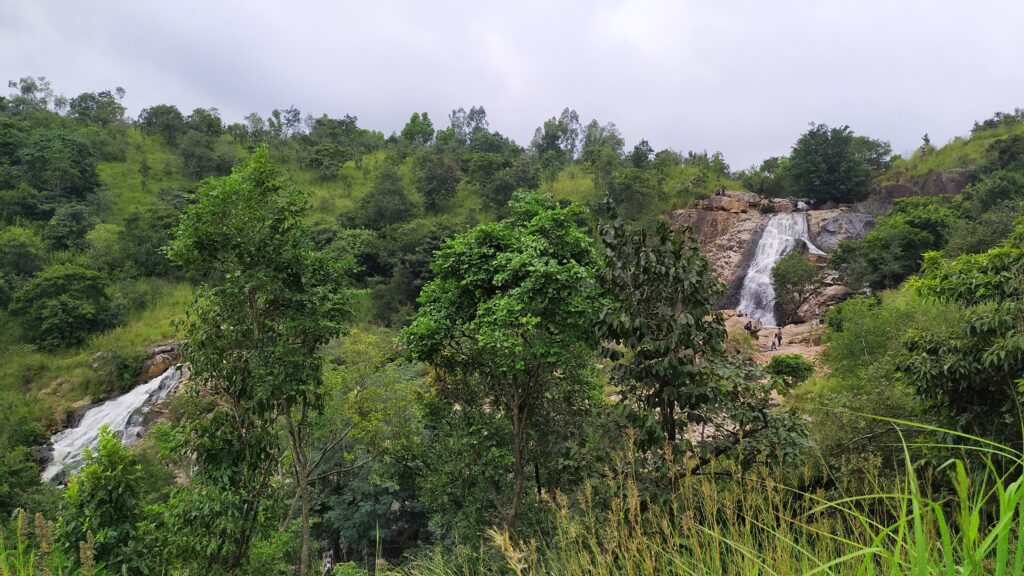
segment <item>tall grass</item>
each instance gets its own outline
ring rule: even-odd
[[[816,574],[841,576],[922,575],[1024,575],[1024,547],[1019,544],[1024,525],[1024,480],[1021,476],[1021,454],[1008,448],[963,435],[965,459],[951,460],[931,478],[914,465],[909,448],[904,448],[906,463],[902,476],[884,484],[868,481],[861,491],[831,498],[794,489],[776,481],[778,474],[765,471],[743,474],[735,470],[719,470],[715,475],[686,478],[677,483],[667,504],[644,498],[637,479],[629,473],[611,475],[605,501],[588,489],[574,502],[560,495],[550,504],[556,528],[546,539],[523,541],[499,529],[488,533],[493,547],[500,551],[503,563],[451,561],[438,552],[412,562],[404,572],[411,575],[493,574],[540,575],[771,575]]]

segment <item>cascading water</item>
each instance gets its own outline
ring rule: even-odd
[[[774,326],[776,322],[774,310],[775,304],[775,294],[771,279],[771,273],[776,263],[796,246],[798,241],[804,241],[811,253],[820,254],[824,253],[812,244],[809,237],[806,214],[801,212],[773,214],[769,217],[753,258],[749,266],[741,288],[740,301],[737,309],[765,326]]]
[[[85,448],[94,448],[98,443],[100,427],[107,425],[112,431],[121,433],[124,444],[132,444],[140,438],[144,416],[151,406],[166,399],[182,381],[184,368],[173,366],[161,375],[136,387],[127,393],[90,408],[82,417],[76,426],[57,433],[50,439],[53,446],[53,459],[41,475],[45,481],[55,481],[81,465]]]

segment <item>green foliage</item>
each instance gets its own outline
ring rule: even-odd
[[[947,325],[958,322],[958,315],[948,306],[928,301],[907,290],[872,296],[856,296],[834,307],[827,313],[827,345],[820,357],[824,375],[810,380],[798,389],[796,401],[802,412],[808,414],[810,435],[832,473],[838,477],[853,479],[878,476],[876,461],[891,473],[898,473],[903,465],[898,431],[891,423],[876,417],[885,417],[924,423],[935,423],[900,373],[900,366],[906,356],[903,344],[908,332],[934,333],[943,331]],[[924,431],[902,430],[909,443]]]
[[[425,151],[416,157],[417,184],[417,190],[423,199],[426,209],[430,211],[437,211],[442,203],[455,195],[456,189],[462,177],[458,164],[453,161],[443,154]]]
[[[765,368],[766,373],[776,379],[781,385],[781,390],[791,390],[811,377],[814,371],[814,366],[798,354],[781,354],[773,356]]]
[[[600,227],[605,262],[602,284],[610,300],[601,312],[600,334],[607,343],[603,355],[613,361],[612,375],[624,398],[644,414],[658,417],[664,441],[677,442],[680,431],[709,400],[709,374],[700,368],[706,356],[721,353],[725,334],[722,317],[712,310],[723,288],[686,229],[679,237],[661,223],[653,233],[642,230],[629,231],[620,219]]]
[[[193,564],[233,572],[245,563],[253,538],[261,533],[271,487],[267,484],[276,466],[275,424],[282,411],[287,417],[295,461],[305,456],[295,437],[303,432],[292,427],[291,410],[300,408],[302,421],[321,402],[322,378],[318,349],[340,332],[348,312],[343,270],[314,249],[303,221],[306,196],[289,185],[278,168],[269,161],[265,146],[229,176],[201,184],[196,203],[187,209],[166,253],[200,283],[187,326],[185,354],[192,367],[192,391],[204,390],[182,422],[179,454],[191,454],[195,462],[190,483],[179,490],[174,505],[214,507],[208,515],[178,508],[171,515],[188,536],[181,544],[182,558]],[[219,540],[215,547],[207,544],[209,537]]]
[[[413,113],[409,121],[403,128],[401,132],[402,139],[408,142],[422,145],[427,144],[433,140],[434,134],[433,124],[429,117],[428,113],[424,112],[422,114],[418,113]]]
[[[1021,375],[1024,371],[1024,311],[1020,297],[1024,290],[1024,224],[1019,223],[1017,229],[1006,242],[984,253],[945,260],[937,253],[927,253],[921,277],[912,286],[924,296],[955,305],[965,311],[963,319],[941,331],[914,334],[907,342],[908,356],[901,365],[902,372],[921,398],[936,405],[949,415],[956,428],[992,438],[1015,439],[1020,435],[1016,428],[1019,417]]]
[[[46,248],[41,238],[33,230],[21,227],[13,226],[0,229],[0,307],[6,306],[10,301],[13,292],[22,286],[26,280],[44,267],[46,263]]]
[[[782,197],[789,195],[791,186],[788,173],[789,157],[772,157],[765,160],[756,168],[752,168],[742,172],[740,178],[743,185],[747,190],[769,198]]]
[[[65,203],[58,207],[54,215],[47,224],[45,230],[45,236],[51,247],[57,250],[64,250],[69,249],[76,250],[86,248],[86,234],[96,225],[96,220],[88,206],[80,203]]]
[[[58,206],[64,201],[71,199],[82,200],[95,191],[99,183],[97,172],[97,154],[86,142],[72,135],[44,131],[38,133],[28,141],[19,155],[23,166],[26,183],[37,190],[45,191],[52,195],[52,202]]]
[[[353,217],[357,226],[376,230],[408,220],[414,216],[417,210],[417,206],[406,192],[399,172],[394,167],[387,167],[378,174],[373,186],[370,190],[359,202],[358,209]]]
[[[851,286],[858,287],[865,286],[878,289],[895,287],[919,269],[924,252],[941,249],[946,243],[951,229],[960,219],[958,212],[952,207],[948,197],[916,197],[897,200],[891,213],[879,219],[878,225],[859,242],[842,242],[839,247],[830,257],[830,264],[837,268]]]
[[[57,536],[66,550],[74,554],[90,533],[93,539],[95,559],[114,571],[124,571],[134,573],[147,571],[147,558],[137,539],[138,523],[143,519],[143,469],[130,450],[122,445],[120,439],[106,427],[100,430],[99,442],[95,451],[86,449],[84,467],[72,477],[65,493],[60,512],[60,520],[57,526]]]
[[[831,128],[824,124],[815,124],[800,137],[792,150],[786,170],[793,192],[797,196],[823,201],[852,202],[862,199],[867,194],[867,185],[872,176],[881,172],[888,164],[892,148],[886,143],[855,135],[848,126]]]
[[[345,557],[365,561],[379,553],[397,557],[411,543],[425,537],[426,518],[417,496],[422,461],[422,444],[425,440],[421,398],[425,391],[426,367],[401,360],[391,332],[378,329],[355,329],[337,344],[338,348],[327,353],[331,366],[325,376],[326,392],[323,410],[311,424],[310,437],[323,457],[315,477],[315,509],[319,511],[320,520],[315,527],[320,542],[346,542],[348,551]],[[348,434],[339,440],[339,433],[346,430]]]
[[[184,133],[187,128],[185,118],[175,105],[161,104],[142,109],[139,115],[139,124],[145,132],[161,136],[165,142],[171,145],[176,145],[180,136]]]
[[[20,321],[27,336],[32,342],[47,350],[78,345],[89,335],[113,327],[120,321],[122,314],[114,304],[107,292],[107,281],[101,274],[72,264],[57,264],[44,269],[14,295],[10,310]]]
[[[808,260],[806,255],[798,250],[794,250],[778,260],[771,272],[771,277],[776,299],[775,305],[780,325],[791,324],[799,320],[799,309],[807,300],[820,283],[820,274],[817,266]]]
[[[537,426],[561,411],[578,411],[587,397],[588,375],[582,362],[596,342],[593,326],[598,310],[598,292],[594,276],[597,260],[586,234],[575,224],[580,209],[559,207],[548,197],[534,193],[521,194],[510,204],[510,218],[499,222],[481,225],[447,242],[437,253],[433,267],[436,277],[424,287],[420,297],[421,306],[404,336],[414,358],[430,363],[438,372],[439,398],[450,407],[459,406],[469,414],[490,413],[511,428],[511,462],[501,467],[511,473],[511,496],[505,489],[494,495],[509,501],[503,518],[509,527],[517,524],[527,462],[537,449]]]

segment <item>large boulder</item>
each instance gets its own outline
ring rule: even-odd
[[[843,209],[828,211],[812,211],[808,213],[809,229],[812,241],[818,248],[826,252],[831,252],[835,250],[840,242],[846,240],[860,240],[875,226],[876,220],[874,215]]]
[[[139,382],[145,382],[157,377],[181,360],[181,343],[177,341],[170,341],[159,344],[147,348],[146,353],[146,359],[143,365],[142,371],[139,377]]]
[[[798,309],[798,316],[805,322],[809,322],[813,320],[818,316],[823,316],[827,310],[852,296],[855,293],[849,288],[842,285],[827,285],[815,293]]]

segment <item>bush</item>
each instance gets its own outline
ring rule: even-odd
[[[30,341],[44,348],[53,349],[81,344],[88,335],[116,326],[120,319],[120,314],[107,292],[106,280],[100,273],[70,264],[61,264],[48,267],[35,276],[25,287],[15,293],[10,312],[19,318]]]
[[[131,549],[138,529],[137,525],[143,516],[142,487],[144,471],[132,453],[109,428],[104,427],[100,433],[99,444],[95,451],[86,450],[85,465],[71,480],[66,491],[57,528],[58,536],[67,551],[74,551],[91,535],[94,539],[95,559],[118,571],[135,572],[145,560],[146,555]]]
[[[814,371],[814,366],[798,354],[783,354],[772,357],[769,363],[765,368],[765,372],[782,384],[784,389],[791,389],[810,378]]]

